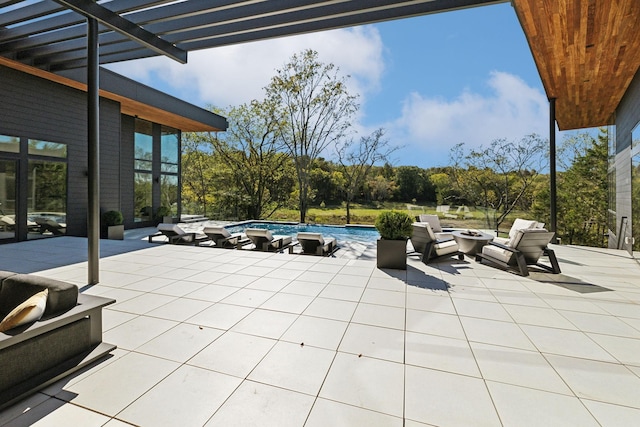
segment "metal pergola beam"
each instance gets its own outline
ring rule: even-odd
[[[187,62],[187,52],[166,41],[128,20],[116,13],[90,0],[55,0],[56,2],[65,6],[88,18],[95,20],[130,39],[135,41],[157,53],[171,58],[183,64]]]

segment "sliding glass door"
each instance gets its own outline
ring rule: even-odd
[[[0,159],[0,240],[5,241],[15,240],[16,234],[16,225],[15,221],[16,215],[16,184],[17,164],[17,160],[6,160]]]

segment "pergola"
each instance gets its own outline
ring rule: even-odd
[[[87,68],[89,175],[89,212],[88,219],[89,261],[89,283],[98,283],[99,237],[99,209],[98,106],[99,94],[98,65],[160,55],[185,63],[189,51],[297,34],[326,30],[506,2],[502,0],[293,0],[284,1],[250,0],[189,1],[119,0],[96,2],[89,0],[0,0],[0,64],[53,73],[75,68]],[[555,231],[555,123],[562,130],[599,126],[612,123],[613,114],[640,64],[640,3],[636,0],[570,0],[562,1],[536,0],[511,0],[527,38],[550,103],[550,141],[552,149],[551,187],[552,191],[551,229]]]

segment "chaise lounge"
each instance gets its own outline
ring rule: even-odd
[[[277,235],[273,235],[268,229],[252,228],[247,228],[245,231],[246,236],[250,239],[255,246],[255,250],[266,251],[274,251],[281,252],[290,246],[292,241],[291,236]]]
[[[160,223],[157,228],[159,232],[148,236],[149,243],[152,243],[155,237],[164,236],[170,244],[197,244],[208,239],[205,235],[199,236],[194,232],[186,232],[180,228],[177,224]]]
[[[214,247],[219,248],[225,248],[229,249],[240,248],[245,245],[251,243],[251,240],[241,233],[235,233],[231,234],[227,229],[221,226],[211,226],[203,228],[203,233],[214,243]]]
[[[299,232],[296,237],[297,243],[293,245],[289,246],[289,253],[294,253],[293,250],[295,246],[299,244],[302,249],[301,254],[324,256],[331,256],[338,248],[336,238],[329,238],[325,239],[321,233],[303,232]]]

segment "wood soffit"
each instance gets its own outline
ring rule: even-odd
[[[211,126],[143,103],[105,90],[100,90],[100,96],[120,103],[121,107],[121,113],[127,115],[150,121],[178,129],[182,131],[189,132],[219,131],[222,130]],[[0,64],[7,67],[60,84],[86,92],[88,86],[84,83],[27,65],[0,56]]]
[[[556,118],[559,128],[563,130],[602,126],[613,123],[615,110],[640,66],[640,0],[511,0],[523,28],[548,97],[556,99]]]

